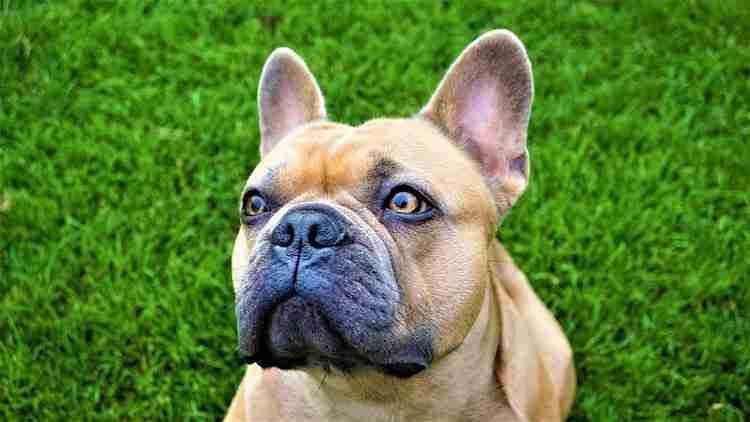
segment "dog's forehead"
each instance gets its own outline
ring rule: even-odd
[[[417,118],[405,119],[382,119],[372,120],[356,127],[330,122],[318,122],[306,126],[288,136],[266,157],[253,173],[248,184],[257,185],[271,179],[276,188],[290,194],[301,192],[330,192],[339,189],[353,189],[372,179],[384,166],[391,165],[404,172],[446,189],[475,188],[484,184],[476,166],[437,129],[427,122]]]

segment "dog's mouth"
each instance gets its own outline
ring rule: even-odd
[[[298,369],[309,367],[321,367],[327,371],[334,369],[344,372],[350,372],[359,367],[375,367],[387,374],[402,378],[408,378],[427,368],[427,364],[419,362],[401,362],[379,363],[362,354],[346,342],[341,334],[336,331],[325,315],[299,295],[291,294],[279,301],[263,319],[259,327],[260,332],[254,355],[240,355],[241,361],[246,364],[258,364],[261,368]]]
[[[284,298],[263,318],[255,362],[263,368],[276,367],[283,369],[292,369],[314,365],[349,370],[357,364],[366,363],[365,359],[361,358],[353,348],[346,343],[330,324],[325,315],[296,293]]]

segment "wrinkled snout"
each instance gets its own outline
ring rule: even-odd
[[[323,363],[345,369],[361,363],[378,365],[384,368],[409,368],[407,376],[425,368],[431,359],[428,335],[421,335],[404,339],[393,334],[398,323],[401,294],[395,278],[390,256],[382,240],[365,224],[345,209],[322,203],[308,203],[291,207],[273,227],[267,228],[256,245],[236,297],[240,352],[246,362],[255,362],[264,367],[292,368],[312,363]]]

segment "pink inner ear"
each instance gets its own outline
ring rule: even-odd
[[[299,91],[294,89],[292,81],[287,81],[281,85],[280,91],[277,95],[280,100],[276,105],[275,109],[275,113],[279,120],[279,130],[288,131],[303,123],[306,117],[303,103],[303,99],[299,97]]]
[[[501,102],[499,97],[501,90],[498,82],[490,78],[480,78],[471,83],[466,96],[462,100],[459,124],[463,137],[462,142],[472,156],[482,164],[482,169],[487,175],[496,176],[502,171],[500,164],[501,151],[502,146],[500,142],[502,128],[502,119],[500,107]]]
[[[263,120],[262,124],[265,125],[263,151],[265,153],[269,152],[272,147],[287,134],[292,130],[306,121],[305,105],[298,91],[295,89],[293,81],[285,77],[280,77],[273,81],[265,98],[268,102],[264,105]]]

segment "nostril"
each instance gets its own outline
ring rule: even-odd
[[[272,244],[279,246],[286,247],[290,246],[293,242],[294,236],[294,228],[292,224],[287,223],[279,225],[273,232],[272,237]]]
[[[335,242],[332,242],[331,235],[331,230],[324,227],[317,223],[310,224],[308,242],[309,240],[310,245],[316,248],[323,248],[333,246],[335,246]]]
[[[319,233],[320,229],[319,224],[315,223],[314,223],[309,226],[308,239],[309,242],[312,246],[317,247],[321,247],[324,246],[320,244]]]
[[[333,222],[326,221],[319,223],[317,222],[310,225],[308,236],[309,234],[308,240],[311,246],[318,248],[332,247],[341,245],[344,241],[346,237],[346,230]]]

